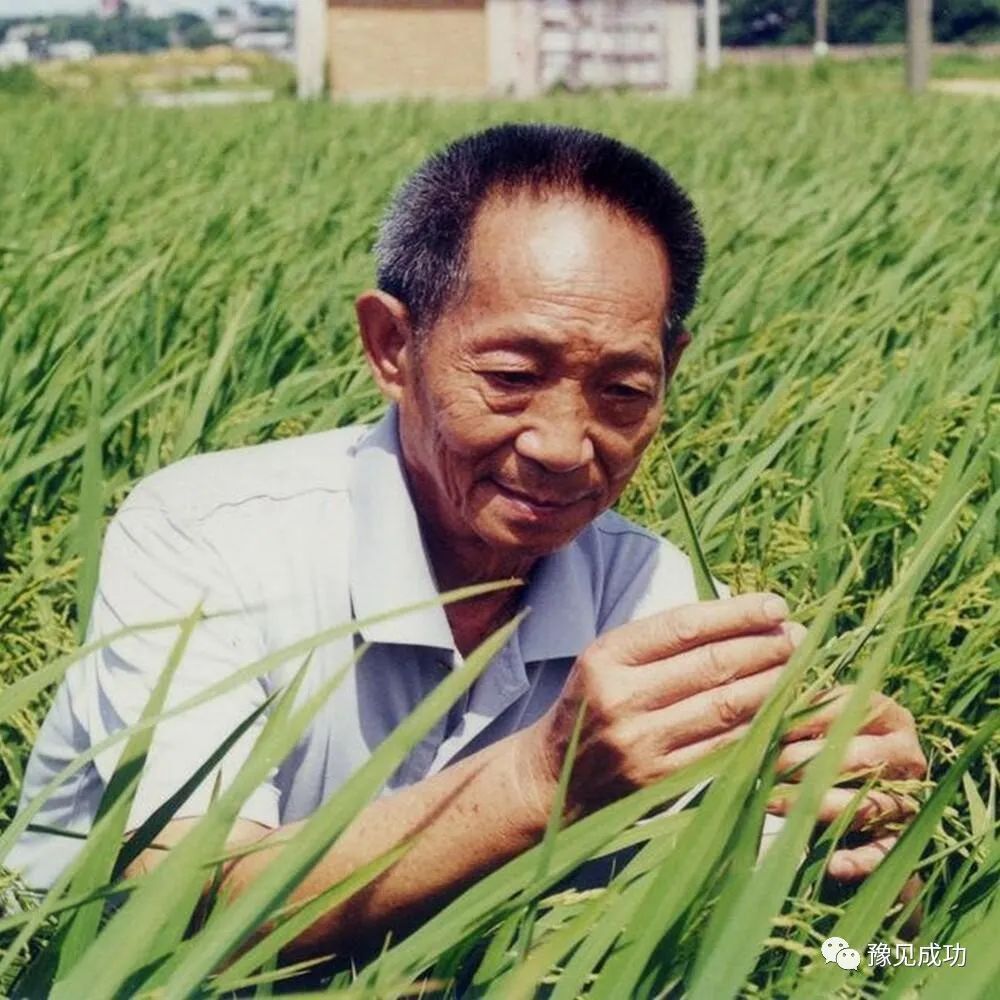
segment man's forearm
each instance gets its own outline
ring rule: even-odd
[[[349,953],[380,942],[386,932],[404,933],[439,909],[469,885],[538,842],[545,828],[547,802],[544,789],[527,784],[518,733],[432,776],[369,805],[353,821],[294,892],[292,903],[314,896],[409,838],[415,841],[403,857],[348,901],[323,915],[285,951],[298,958],[335,952]],[[285,844],[246,855],[230,867],[221,891],[238,896],[273,861]],[[277,829],[263,839],[286,840],[304,821]]]

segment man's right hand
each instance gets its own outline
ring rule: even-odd
[[[567,796],[566,817],[572,821],[663,777],[739,738],[778,680],[780,671],[807,631],[803,625],[788,621],[788,605],[778,595],[758,593],[678,607],[622,626],[598,637],[577,659],[555,704],[535,723],[524,731],[526,793],[539,804],[550,803],[582,701],[587,705]]]

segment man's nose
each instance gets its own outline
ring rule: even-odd
[[[589,426],[589,415],[584,401],[567,398],[557,404],[537,407],[530,416],[530,423],[518,435],[515,442],[515,450],[521,456],[532,460],[554,473],[570,472],[591,462],[595,454]]]

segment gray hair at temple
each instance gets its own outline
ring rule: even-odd
[[[375,249],[378,287],[404,303],[417,333],[426,332],[463,294],[467,283],[466,264],[470,232],[479,208],[494,194],[527,191],[541,195],[549,192],[572,193],[607,204],[653,232],[662,241],[670,264],[672,289],[664,331],[667,344],[676,335],[695,303],[706,254],[705,238],[693,203],[667,171],[645,154],[608,136],[578,128],[547,124],[505,124],[459,139],[426,160],[398,189],[383,219]]]

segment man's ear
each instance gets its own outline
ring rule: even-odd
[[[415,344],[408,310],[404,304],[394,297],[380,290],[368,290],[359,295],[354,304],[365,354],[373,375],[382,393],[392,401],[398,401],[406,384],[411,379]]]
[[[691,342],[692,338],[690,332],[686,329],[682,329],[670,340],[665,359],[665,383],[669,384],[685,350]]]

